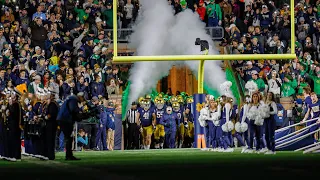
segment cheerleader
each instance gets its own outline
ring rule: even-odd
[[[249,120],[249,129],[250,133],[249,144],[248,150],[244,151],[247,153],[253,153],[253,147],[254,137],[256,137],[256,151],[259,151],[261,142],[260,140],[261,138],[261,127],[256,124],[258,124],[257,122],[261,120],[261,119],[258,108],[259,108],[260,104],[260,98],[259,93],[254,93],[252,96],[252,100],[249,106],[248,116],[247,116]]]
[[[208,113],[209,113],[208,109],[209,105],[209,97],[212,95],[207,94],[205,98],[205,105],[203,109],[202,108],[203,116],[201,117],[205,118],[202,120],[204,120],[203,124],[205,129],[204,128],[205,132],[206,144],[206,148],[202,150],[211,150],[209,149],[210,147],[210,126],[212,125],[208,124],[208,123],[207,119],[209,115]]]
[[[217,128],[220,127],[221,106],[215,101],[213,96],[211,96],[209,100],[209,106],[208,110],[209,112],[208,114],[209,116],[207,120],[208,125],[211,124],[211,128],[209,125],[209,135],[211,138],[211,144],[214,151],[217,151],[218,144],[217,133]]]
[[[222,90],[224,93],[220,100],[221,104],[222,114],[221,112],[220,125],[217,129],[218,138],[217,136],[218,142],[220,147],[223,148],[223,152],[233,152],[233,148],[231,148],[233,140],[232,133],[231,133],[234,128],[234,124],[231,120],[232,112],[232,103],[233,101],[231,97],[232,97],[230,89],[232,85],[232,82],[228,81],[227,81],[220,85],[221,92]]]
[[[206,138],[207,148],[216,148],[214,141],[215,137],[214,128],[214,126],[211,114],[216,111],[217,106],[215,104],[214,98],[211,94],[208,99],[208,107],[206,107],[206,109],[208,112],[208,116],[206,120],[207,124],[206,129]]]
[[[233,137],[232,139],[232,133],[233,127],[231,126],[232,122],[231,120],[232,106],[231,100],[232,98],[224,96],[222,98],[223,102],[222,103],[222,113],[220,121],[222,133],[222,135],[219,141],[221,146],[224,150],[224,152],[233,152],[233,150],[232,147],[231,149]]]
[[[250,105],[251,99],[249,95],[246,95],[245,98],[245,103],[242,107],[240,111],[240,115],[239,122],[236,123],[235,128],[236,131],[235,136],[241,146],[245,146],[244,147],[241,152],[242,153],[243,153],[247,150],[247,146],[249,145],[248,127],[249,121],[247,117],[248,110]],[[244,141],[243,139],[244,136]]]
[[[220,126],[221,106],[215,101],[213,96],[210,96],[208,100],[208,106],[201,109],[199,119],[200,126],[204,127],[208,129],[208,132],[206,132],[206,136],[207,142],[211,144],[213,148],[213,151],[218,151],[217,146],[218,148],[218,141],[219,139],[222,135],[222,131],[220,127]],[[204,148],[206,149],[201,149],[204,150],[210,150],[209,148]],[[207,147],[210,147],[210,145],[207,145]],[[207,125],[210,124],[212,125]]]
[[[275,102],[275,98],[273,93],[271,92],[269,92],[266,97],[265,105],[266,104],[270,109],[270,113],[269,111],[270,117],[268,118],[266,118],[264,124],[265,124],[265,128],[266,142],[268,150],[265,154],[275,154],[275,134],[276,122],[274,116],[275,115],[277,114],[277,106]]]
[[[256,123],[261,128],[260,133],[260,148],[259,153],[264,153],[268,151],[267,146],[265,135],[265,127],[266,125],[264,120],[270,117],[270,108],[269,106],[265,104],[264,99],[263,101],[264,97],[263,98],[262,93],[259,93],[260,105],[258,109],[261,119],[254,123]]]

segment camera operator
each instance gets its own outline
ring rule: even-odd
[[[59,111],[57,118],[57,120],[63,133],[64,133],[66,148],[66,160],[81,160],[75,157],[74,158],[72,151],[72,147],[73,137],[71,136],[73,131],[74,123],[77,121],[81,121],[84,119],[88,118],[88,114],[81,111],[82,106],[83,108],[83,103],[85,102],[83,93],[78,93],[77,96],[73,95],[67,97],[67,98],[62,105]]]
[[[95,96],[87,103],[88,107],[88,113],[90,117],[87,120],[88,123],[91,123],[85,127],[86,132],[90,133],[89,134],[89,141],[88,145],[90,149],[95,150],[96,150],[96,145],[95,147],[96,141],[96,137],[98,129],[98,125],[100,117],[100,112],[98,108],[99,104],[99,99]]]

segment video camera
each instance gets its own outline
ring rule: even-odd
[[[209,50],[209,44],[207,40],[201,40],[200,38],[196,38],[195,45],[200,45],[201,47],[201,51]]]

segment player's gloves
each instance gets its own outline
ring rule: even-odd
[[[153,129],[156,129],[156,125],[153,125]]]
[[[142,134],[143,131],[143,128],[141,126],[139,130]]]

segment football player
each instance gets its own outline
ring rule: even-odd
[[[151,138],[153,131],[153,130],[155,127],[155,120],[156,120],[154,112],[151,108],[151,102],[147,100],[143,100],[141,103],[141,108],[138,109],[137,118],[141,121],[137,121],[138,126],[140,126],[140,132],[142,133],[144,149],[150,149],[151,142]]]
[[[160,120],[163,115],[165,112],[165,102],[163,98],[157,97],[154,101],[156,107],[154,113],[156,117],[156,128],[154,133],[154,137],[156,144],[155,143],[155,148],[157,149],[161,148],[162,150],[163,148],[165,133],[164,127],[161,123],[160,125]]]
[[[183,103],[181,103],[181,101],[178,97],[178,101],[181,105],[184,111],[183,112],[183,120],[184,120],[182,124],[180,124],[180,136],[183,141],[182,144],[182,146],[189,147],[193,146],[191,145],[193,141],[194,132],[193,116],[191,112],[191,104],[193,103],[193,99],[192,96],[187,96],[185,102],[183,98]]]
[[[150,94],[147,94],[144,99],[150,102],[150,107],[151,109],[155,109],[155,105],[154,102],[153,102]]]
[[[178,139],[180,139],[178,147],[181,148],[184,140],[184,136],[182,136],[182,134],[184,135],[184,125],[183,110],[178,102],[173,102],[172,105],[173,112],[176,113],[177,118],[176,122],[178,130]]]

